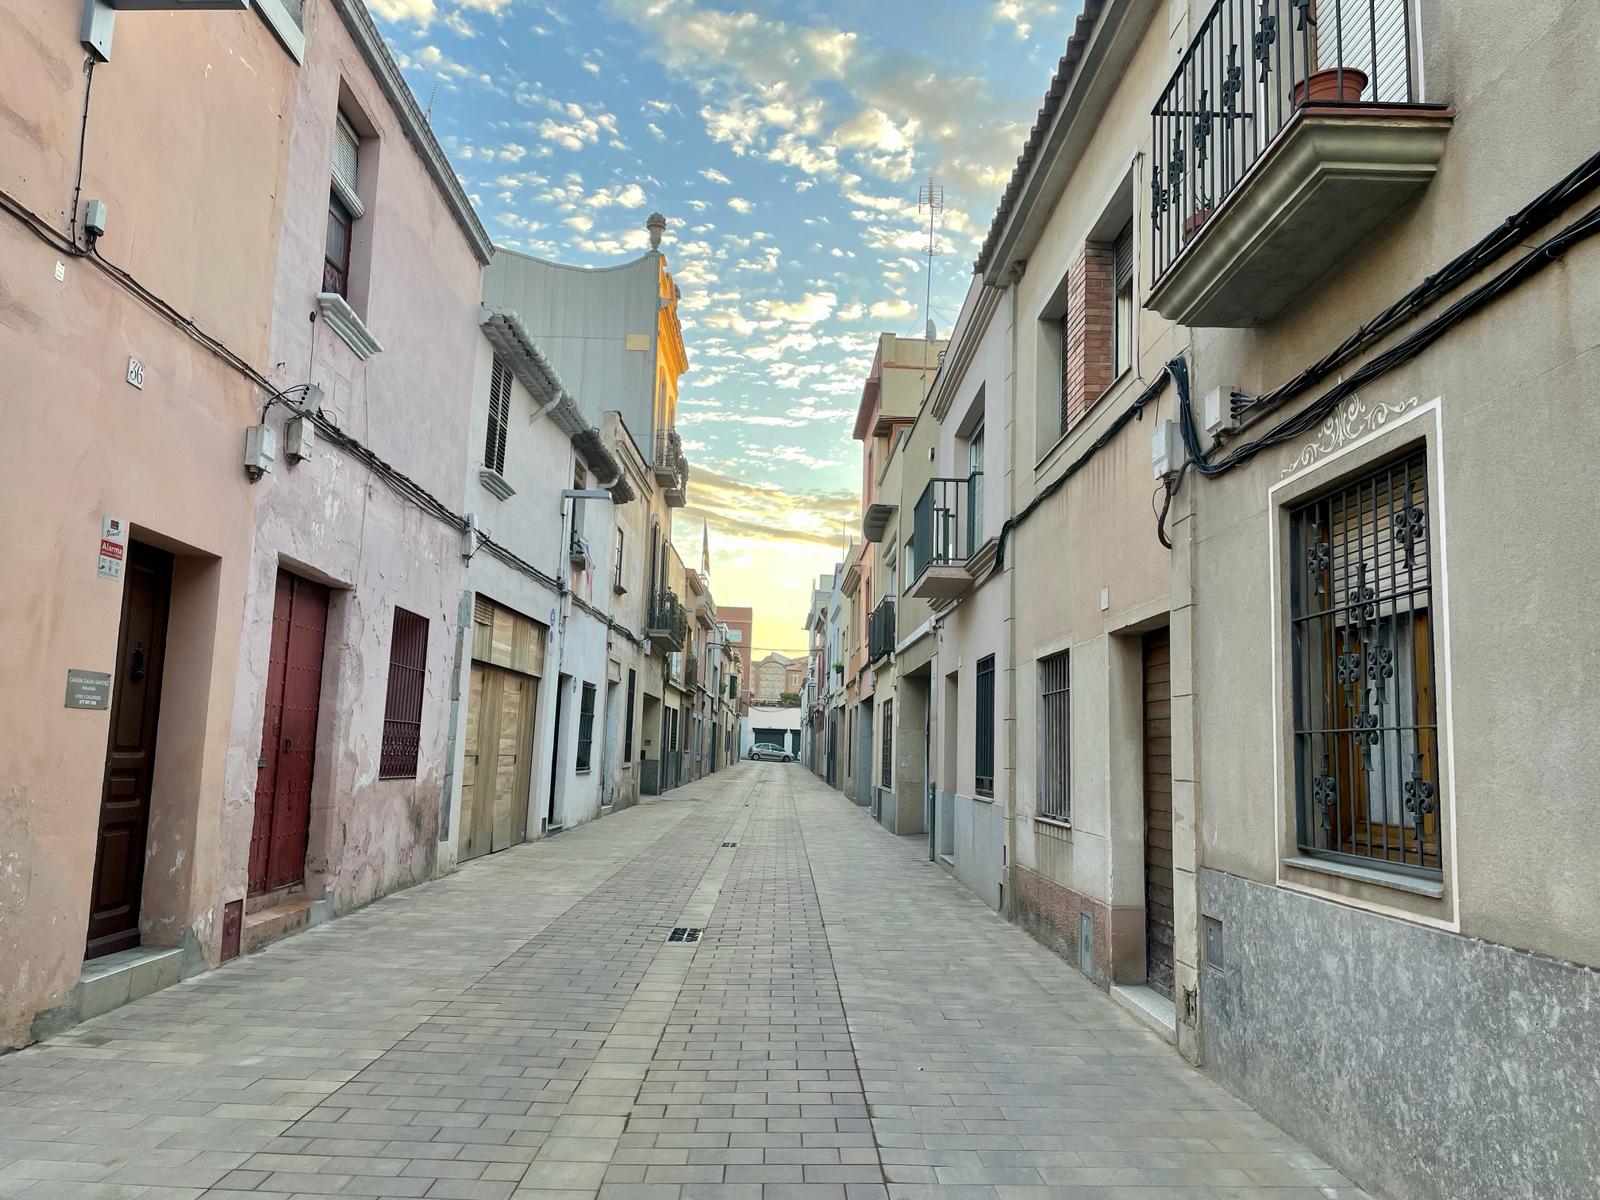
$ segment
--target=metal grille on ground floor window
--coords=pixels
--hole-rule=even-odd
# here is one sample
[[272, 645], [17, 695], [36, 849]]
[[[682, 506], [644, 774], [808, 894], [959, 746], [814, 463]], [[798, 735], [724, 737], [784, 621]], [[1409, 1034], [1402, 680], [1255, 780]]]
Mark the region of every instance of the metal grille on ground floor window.
[[1039, 758], [1038, 797], [1038, 816], [1065, 822], [1070, 820], [1070, 769], [1071, 759], [1070, 736], [1070, 661], [1068, 652], [1063, 651], [1038, 660], [1039, 688], [1038, 750]]
[[893, 737], [893, 700], [885, 700], [882, 706], [881, 718], [882, 728], [881, 785], [885, 789], [892, 787]]
[[590, 683], [583, 683], [581, 691], [576, 757], [576, 772], [586, 772], [591, 770], [594, 716], [595, 712], [596, 686]]
[[1419, 450], [1291, 511], [1290, 610], [1292, 641], [1294, 745], [1298, 843], [1301, 851], [1433, 876], [1440, 874], [1439, 770], [1435, 698], [1431, 585], [1431, 539], [1426, 457]]
[[992, 797], [994, 793], [995, 710], [994, 705], [994, 656], [990, 655], [978, 660], [976, 674], [976, 735], [975, 758], [975, 792], [981, 796]]
[[425, 679], [428, 620], [417, 614], [397, 607], [394, 611], [388, 683], [380, 758], [380, 778], [416, 778], [420, 743], [420, 728]]
[[634, 717], [636, 697], [636, 671], [629, 668], [624, 723], [624, 743], [623, 758], [625, 762], [631, 762], [633, 758], [634, 728]]

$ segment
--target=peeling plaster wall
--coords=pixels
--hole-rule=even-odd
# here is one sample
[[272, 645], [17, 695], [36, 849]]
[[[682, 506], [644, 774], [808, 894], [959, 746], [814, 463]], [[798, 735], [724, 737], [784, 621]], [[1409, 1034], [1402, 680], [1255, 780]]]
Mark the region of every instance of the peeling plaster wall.
[[1221, 923], [1222, 965], [1208, 961], [1201, 975], [1207, 1071], [1378, 1196], [1427, 1200], [1588, 1200], [1600, 1175], [1600, 1054], [1600, 972], [1396, 920], [1208, 869], [1201, 871], [1202, 913]]
[[[293, 466], [283, 461], [254, 487], [256, 518], [241, 666], [236, 682], [222, 839], [223, 873], [219, 904], [245, 896], [277, 570], [282, 568], [332, 588], [324, 657], [305, 882], [307, 895], [330, 898], [336, 913], [434, 875], [448, 750], [459, 605], [465, 579], [458, 531], [416, 507], [325, 439], [309, 461]], [[478, 341], [476, 322], [482, 267], [337, 18], [325, 7], [310, 6], [306, 60], [297, 78], [282, 240], [274, 293], [270, 375], [283, 387], [311, 380], [324, 388], [323, 411], [347, 432], [454, 509], [458, 506]], [[365, 294], [353, 302], [384, 350], [363, 361], [323, 320], [312, 320], [321, 277], [334, 120], [342, 106], [371, 124], [362, 147], [360, 188], [368, 210], [357, 226], [356, 247], [366, 247]], [[415, 779], [378, 778], [395, 607], [428, 619], [421, 743]], [[268, 419], [280, 429], [289, 413], [278, 407]]]

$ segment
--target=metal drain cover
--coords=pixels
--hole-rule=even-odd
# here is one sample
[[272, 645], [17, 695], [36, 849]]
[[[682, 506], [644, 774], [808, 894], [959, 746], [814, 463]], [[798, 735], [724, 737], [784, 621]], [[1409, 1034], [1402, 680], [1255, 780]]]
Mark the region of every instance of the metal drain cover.
[[703, 930], [697, 927], [678, 927], [673, 929], [667, 940], [671, 942], [693, 943], [699, 941]]
[[721, 844], [722, 848], [733, 848], [738, 846], [738, 843], [734, 841], [725, 841]]

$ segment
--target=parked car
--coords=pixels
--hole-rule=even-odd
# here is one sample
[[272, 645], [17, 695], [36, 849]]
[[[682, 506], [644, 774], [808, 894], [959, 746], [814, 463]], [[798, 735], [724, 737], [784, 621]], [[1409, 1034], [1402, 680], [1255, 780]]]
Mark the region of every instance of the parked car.
[[789, 762], [793, 761], [793, 755], [781, 746], [770, 743], [758, 743], [753, 745], [749, 753], [749, 759], [757, 761], [770, 761]]

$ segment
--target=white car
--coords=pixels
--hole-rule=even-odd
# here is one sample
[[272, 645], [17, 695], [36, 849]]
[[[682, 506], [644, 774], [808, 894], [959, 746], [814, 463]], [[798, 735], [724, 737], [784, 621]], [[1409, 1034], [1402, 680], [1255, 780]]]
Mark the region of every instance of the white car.
[[766, 761], [793, 762], [793, 756], [781, 746], [769, 743], [758, 743], [753, 745], [749, 753], [749, 759], [756, 761]]

